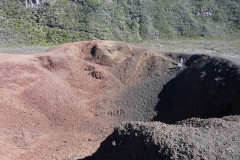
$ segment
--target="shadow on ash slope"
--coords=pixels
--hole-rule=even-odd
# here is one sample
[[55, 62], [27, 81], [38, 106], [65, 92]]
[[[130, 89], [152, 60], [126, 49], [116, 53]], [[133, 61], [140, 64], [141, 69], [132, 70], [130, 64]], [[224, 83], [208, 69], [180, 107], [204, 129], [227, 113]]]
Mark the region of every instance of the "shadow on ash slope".
[[186, 69], [177, 75], [177, 77], [169, 81], [164, 87], [159, 96], [160, 101], [158, 103], [156, 109], [158, 113], [154, 120], [169, 123], [171, 123], [193, 117], [206, 118], [218, 118], [229, 115], [238, 115], [240, 112], [240, 99], [237, 97], [240, 97], [240, 69], [236, 66], [229, 62], [223, 59], [219, 59], [212, 57], [197, 55], [190, 58], [186, 63]]
[[[99, 102], [99, 106], [105, 106], [111, 108], [107, 115], [116, 115], [119, 122], [126, 122], [115, 128], [114, 132], [103, 142], [97, 152], [92, 156], [84, 159], [111, 159], [118, 160], [122, 159], [126, 160], [131, 159], [204, 159], [239, 158], [240, 152], [239, 130], [240, 128], [238, 116], [229, 116], [231, 115], [240, 115], [240, 69], [239, 65], [225, 59], [204, 55], [196, 55], [165, 53], [160, 53], [155, 51], [136, 49], [136, 54], [113, 67], [109, 70], [127, 87], [115, 94], [108, 95]], [[184, 67], [179, 71], [176, 67], [177, 62], [181, 56], [184, 60]], [[130, 122], [132, 121], [146, 121], [144, 122]], [[197, 119], [204, 118], [205, 120]]]

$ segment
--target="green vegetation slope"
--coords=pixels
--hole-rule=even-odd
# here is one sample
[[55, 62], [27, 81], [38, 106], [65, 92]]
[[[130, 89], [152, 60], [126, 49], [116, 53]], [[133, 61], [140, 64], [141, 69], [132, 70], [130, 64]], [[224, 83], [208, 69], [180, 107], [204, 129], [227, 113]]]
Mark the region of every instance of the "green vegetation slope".
[[27, 43], [44, 45], [59, 44], [69, 42], [85, 40], [102, 39], [130, 41], [155, 40], [163, 38], [188, 37], [238, 37], [240, 34], [240, 0], [45, 0], [42, 4], [37, 7], [26, 7], [25, 0], [0, 0], [0, 44]]

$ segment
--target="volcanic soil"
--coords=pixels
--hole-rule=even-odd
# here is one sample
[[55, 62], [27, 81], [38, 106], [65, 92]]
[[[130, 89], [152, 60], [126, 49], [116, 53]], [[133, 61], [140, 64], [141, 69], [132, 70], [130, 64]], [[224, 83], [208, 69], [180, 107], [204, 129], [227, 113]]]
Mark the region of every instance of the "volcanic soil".
[[[148, 122], [157, 121], [172, 123], [192, 117], [205, 118], [217, 118], [230, 115], [239, 115], [240, 91], [239, 65], [224, 59], [205, 55], [197, 55], [161, 52], [153, 49], [133, 46], [123, 42], [105, 41], [92, 41], [90, 42], [80, 42], [67, 44], [53, 48], [44, 53], [35, 55], [26, 55], [0, 54], [0, 159], [5, 160], [48, 159], [70, 159], [83, 158], [96, 152], [102, 142], [113, 132], [113, 128], [123, 122], [140, 121]], [[184, 59], [184, 67], [180, 70], [176, 69], [180, 58]], [[213, 98], [218, 103], [212, 103]]]

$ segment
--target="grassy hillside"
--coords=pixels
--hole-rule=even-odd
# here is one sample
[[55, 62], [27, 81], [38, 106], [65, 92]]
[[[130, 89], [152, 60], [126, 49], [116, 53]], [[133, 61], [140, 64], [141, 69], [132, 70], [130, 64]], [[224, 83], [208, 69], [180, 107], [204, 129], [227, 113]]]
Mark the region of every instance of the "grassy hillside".
[[98, 39], [104, 39], [130, 41], [155, 40], [164, 38], [185, 37], [238, 37], [240, 34], [240, 0], [149, 0], [46, 0], [45, 3], [37, 8], [26, 8], [24, 0], [0, 0], [0, 44], [28, 43], [32, 44], [47, 45], [58, 44], [76, 41]]

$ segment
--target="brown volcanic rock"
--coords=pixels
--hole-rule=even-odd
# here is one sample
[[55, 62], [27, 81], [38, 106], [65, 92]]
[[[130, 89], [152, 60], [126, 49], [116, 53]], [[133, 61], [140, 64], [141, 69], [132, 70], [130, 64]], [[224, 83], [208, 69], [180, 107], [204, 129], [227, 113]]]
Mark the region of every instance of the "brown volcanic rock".
[[88, 55], [87, 59], [98, 64], [109, 66], [112, 66], [125, 60], [126, 58], [131, 57], [132, 57], [134, 53], [133, 54], [132, 47], [131, 47], [125, 43], [121, 42], [108, 41], [104, 41], [100, 43], [95, 44], [91, 50], [91, 54], [90, 58]]

